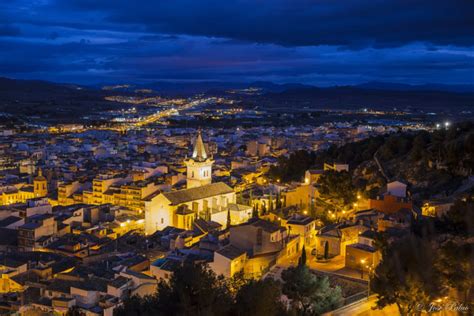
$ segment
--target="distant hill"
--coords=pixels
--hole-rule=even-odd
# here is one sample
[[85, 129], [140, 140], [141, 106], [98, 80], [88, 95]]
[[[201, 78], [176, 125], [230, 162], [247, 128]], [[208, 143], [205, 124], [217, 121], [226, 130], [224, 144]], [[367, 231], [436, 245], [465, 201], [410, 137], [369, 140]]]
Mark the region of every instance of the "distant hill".
[[71, 122], [77, 122], [81, 116], [99, 111], [111, 109], [117, 105], [112, 102], [104, 100], [106, 92], [86, 87], [70, 84], [63, 84], [44, 81], [32, 80], [19, 80], [4, 78], [0, 78], [0, 111], [20, 118], [33, 117], [41, 117], [42, 122], [52, 121]]
[[353, 86], [355, 87], [365, 89], [376, 89], [387, 90], [410, 91], [444, 91], [448, 92], [469, 93], [474, 93], [474, 85], [456, 85], [434, 84], [429, 84], [413, 85], [385, 82], [373, 81]]
[[[297, 110], [302, 109], [358, 109], [363, 107], [382, 109], [420, 109], [426, 112], [450, 112], [471, 117], [474, 113], [474, 92], [466, 92], [470, 86], [444, 86], [435, 91], [436, 85], [412, 86], [408, 85], [374, 82], [353, 86], [342, 86], [323, 88], [300, 84], [279, 84], [263, 81], [249, 83], [208, 81], [204, 82], [167, 82], [161, 81], [145, 84], [122, 83], [118, 85], [110, 84], [106, 86], [89, 86], [34, 80], [19, 80], [0, 77], [0, 112], [5, 112], [20, 117], [38, 116], [47, 121], [77, 121], [78, 117], [115, 108], [119, 104], [103, 99], [109, 95], [136, 95], [137, 91], [145, 91], [166, 96], [191, 96], [201, 92], [210, 95], [230, 95], [229, 90], [234, 90], [232, 96], [244, 100], [244, 104], [253, 107], [259, 106], [269, 109], [273, 108]], [[256, 93], [246, 94], [244, 90], [251, 87], [261, 89]]]
[[293, 88], [281, 92], [269, 93], [264, 96], [255, 97], [255, 103], [267, 107], [290, 107], [294, 108], [301, 107], [330, 109], [335, 108], [353, 109], [366, 107], [384, 109], [403, 109], [407, 108], [416, 109], [422, 109], [426, 111], [431, 111], [448, 110], [457, 112], [466, 111], [474, 111], [474, 93], [462, 93], [443, 91], [415, 90], [399, 90], [376, 88], [369, 89], [351, 86], [343, 86], [339, 87], [321, 88], [315, 87]]

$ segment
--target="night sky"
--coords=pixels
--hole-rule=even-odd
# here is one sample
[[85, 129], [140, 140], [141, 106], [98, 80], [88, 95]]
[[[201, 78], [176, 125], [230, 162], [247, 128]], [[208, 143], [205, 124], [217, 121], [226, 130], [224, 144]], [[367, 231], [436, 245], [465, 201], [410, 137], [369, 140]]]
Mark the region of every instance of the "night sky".
[[382, 81], [414, 84], [429, 83], [458, 84], [474, 84], [474, 0], [427, 0], [355, 1], [251, 0], [245, 1], [175, 0], [161, 1], [135, 0], [0, 0], [0, 76], [28, 79], [39, 79], [86, 84], [101, 83], [147, 82], [156, 80], [187, 81], [213, 80], [238, 82], [262, 80], [280, 83], [295, 82], [325, 86], [334, 85], [355, 84], [370, 81]]

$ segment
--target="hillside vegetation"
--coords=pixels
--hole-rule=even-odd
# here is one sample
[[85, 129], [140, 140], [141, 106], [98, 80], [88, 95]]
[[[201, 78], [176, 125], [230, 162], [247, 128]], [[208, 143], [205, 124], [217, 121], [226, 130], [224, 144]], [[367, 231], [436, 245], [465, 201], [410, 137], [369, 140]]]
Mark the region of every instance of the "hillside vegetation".
[[388, 180], [400, 180], [408, 183], [412, 192], [421, 196], [437, 194], [452, 194], [472, 172], [474, 168], [474, 122], [465, 122], [456, 125], [446, 130], [442, 129], [432, 132], [422, 131], [414, 133], [399, 133], [383, 136], [372, 137], [359, 142], [346, 144], [340, 147], [332, 147], [325, 151], [316, 153], [312, 152], [300, 151], [293, 153], [288, 157], [280, 158], [277, 166], [271, 168], [269, 173], [270, 177], [282, 179], [284, 181], [300, 181], [305, 170], [312, 168], [321, 168], [325, 162], [349, 163], [356, 186], [373, 191], [382, 188], [387, 180], [381, 173], [374, 159], [375, 154], [383, 168]]

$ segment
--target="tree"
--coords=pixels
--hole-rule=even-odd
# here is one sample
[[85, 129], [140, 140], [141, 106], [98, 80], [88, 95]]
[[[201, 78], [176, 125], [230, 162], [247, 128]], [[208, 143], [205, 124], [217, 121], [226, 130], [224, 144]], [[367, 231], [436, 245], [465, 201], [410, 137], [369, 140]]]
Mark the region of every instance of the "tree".
[[320, 198], [328, 208], [337, 211], [344, 209], [351, 205], [356, 199], [356, 190], [353, 184], [351, 175], [346, 171], [341, 171], [339, 172], [330, 170], [323, 173], [318, 180]]
[[452, 240], [449, 240], [439, 248], [439, 255], [436, 264], [440, 271], [443, 278], [443, 284], [458, 291], [464, 302], [469, 302], [470, 292], [474, 284], [474, 281], [472, 267], [472, 260], [474, 253], [474, 246], [472, 243], [461, 241], [456, 242]]
[[276, 201], [275, 206], [276, 210], [280, 210], [282, 207], [282, 203], [281, 199], [282, 199], [280, 191], [277, 191], [276, 196]]
[[302, 315], [322, 314], [327, 311], [335, 309], [341, 305], [342, 299], [341, 289], [338, 287], [331, 287], [327, 277], [319, 277], [310, 272], [307, 266], [302, 265], [295, 267], [291, 267], [282, 272], [282, 278], [284, 282], [283, 289], [283, 293], [289, 298], [294, 309]]
[[231, 226], [231, 216], [230, 209], [228, 209], [227, 214], [227, 221], [226, 225], [228, 225], [225, 227], [230, 228]]
[[266, 203], [264, 200], [261, 207], [262, 213], [262, 214], [266, 214], [267, 210]]
[[223, 277], [217, 277], [206, 265], [200, 264], [186, 263], [176, 270], [169, 281], [161, 280], [158, 285], [157, 291], [155, 295], [142, 299], [133, 297], [125, 301], [123, 306], [116, 310], [116, 315], [169, 315], [171, 310], [176, 315], [227, 315], [231, 309], [232, 299]]
[[409, 236], [393, 242], [383, 251], [383, 258], [375, 270], [375, 274], [371, 282], [371, 290], [377, 294], [377, 308], [382, 308], [391, 304], [396, 304], [401, 315], [408, 315], [413, 312], [416, 307], [424, 307], [428, 308], [430, 303], [442, 294], [442, 290], [439, 271], [434, 266], [435, 256], [430, 242], [410, 234]]
[[278, 162], [276, 166], [271, 166], [269, 172], [269, 176], [274, 179], [280, 179], [284, 182], [293, 181], [299, 181], [304, 175], [305, 171], [315, 164], [314, 163], [316, 155], [314, 152], [310, 152], [303, 150], [299, 150], [290, 154], [289, 158], [282, 156], [278, 157]]
[[154, 304], [157, 300], [156, 295], [142, 297], [135, 295], [126, 299], [125, 299], [122, 305], [114, 310], [114, 315], [118, 315], [142, 316], [161, 315], [165, 315], [164, 313], [157, 310]]
[[325, 241], [324, 246], [324, 259], [328, 259], [329, 253], [329, 248], [328, 243], [329, 242]]
[[298, 264], [302, 266], [305, 266], [307, 261], [306, 250], [305, 251], [305, 247], [303, 244], [302, 253], [302, 254], [300, 258], [299, 257], [299, 261]]
[[67, 313], [66, 311], [66, 316], [85, 316], [86, 314], [76, 305], [68, 309]]
[[270, 190], [269, 199], [269, 212], [273, 212], [274, 209], [273, 196], [272, 192]]
[[461, 235], [466, 236], [474, 234], [474, 197], [469, 197], [464, 200], [460, 199], [456, 201], [446, 214], [442, 218], [443, 222], [442, 226], [448, 229], [448, 231], [456, 235]]
[[259, 218], [259, 214], [258, 207], [255, 203], [253, 206], [252, 213], [252, 218]]
[[232, 277], [227, 280], [227, 287], [229, 290], [231, 295], [235, 296], [240, 290], [243, 286], [247, 284], [250, 280], [246, 279], [243, 270], [241, 270], [233, 275]]
[[243, 285], [237, 294], [233, 308], [233, 314], [239, 316], [255, 316], [266, 315], [270, 316], [275, 315], [282, 315], [286, 312], [285, 308], [280, 299], [282, 294], [280, 283], [271, 278], [267, 278], [262, 280], [250, 280], [247, 284]]

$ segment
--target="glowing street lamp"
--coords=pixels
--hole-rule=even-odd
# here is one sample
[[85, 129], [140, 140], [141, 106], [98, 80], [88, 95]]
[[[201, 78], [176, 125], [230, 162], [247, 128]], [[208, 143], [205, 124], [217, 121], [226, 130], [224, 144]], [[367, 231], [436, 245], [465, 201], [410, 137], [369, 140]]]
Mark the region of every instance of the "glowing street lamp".
[[366, 261], [366, 259], [362, 259], [360, 260], [361, 272], [361, 279], [363, 279], [363, 269], [365, 265]]

